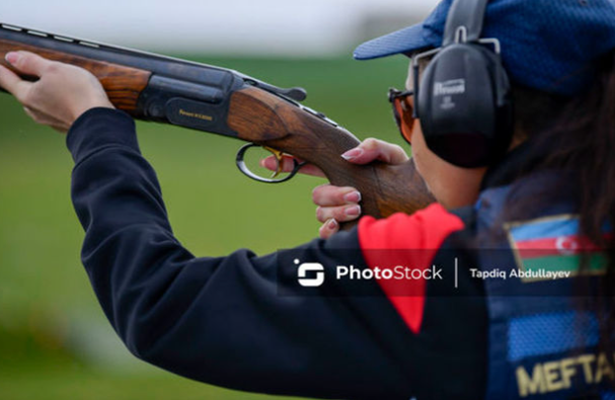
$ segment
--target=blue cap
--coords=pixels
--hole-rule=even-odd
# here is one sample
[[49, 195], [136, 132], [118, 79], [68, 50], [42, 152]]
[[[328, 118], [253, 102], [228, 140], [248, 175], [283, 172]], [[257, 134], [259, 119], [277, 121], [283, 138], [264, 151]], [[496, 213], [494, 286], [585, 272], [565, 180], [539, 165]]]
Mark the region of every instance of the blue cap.
[[[482, 38], [498, 38], [502, 48], [501, 58], [512, 82], [544, 91], [565, 95], [574, 95], [590, 85], [595, 75], [594, 60], [615, 48], [615, 0], [491, 0], [488, 4]], [[410, 54], [421, 50], [440, 47], [448, 12], [453, 0], [443, 0], [424, 22], [363, 43], [355, 50], [354, 57], [360, 60], [373, 59], [401, 53]]]

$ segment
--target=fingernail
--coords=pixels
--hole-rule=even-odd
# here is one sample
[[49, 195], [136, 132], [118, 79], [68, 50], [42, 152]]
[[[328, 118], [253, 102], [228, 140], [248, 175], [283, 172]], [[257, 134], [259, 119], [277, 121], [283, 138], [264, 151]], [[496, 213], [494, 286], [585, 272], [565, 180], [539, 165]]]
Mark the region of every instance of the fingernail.
[[352, 203], [359, 203], [361, 200], [361, 196], [360, 192], [356, 191], [349, 193], [344, 196], [344, 200], [347, 202]]
[[19, 58], [19, 54], [15, 52], [10, 52], [5, 55], [5, 57], [6, 61], [11, 64], [13, 64], [17, 62]]
[[328, 222], [327, 227], [329, 230], [333, 230], [337, 229], [338, 225], [338, 222], [334, 219], [332, 219]]
[[361, 207], [357, 205], [355, 206], [349, 207], [345, 209], [345, 214], [349, 216], [356, 216], [360, 215], [361, 211]]
[[356, 158], [363, 154], [363, 149], [359, 148], [355, 148], [348, 151], [341, 155], [341, 157], [348, 161]]

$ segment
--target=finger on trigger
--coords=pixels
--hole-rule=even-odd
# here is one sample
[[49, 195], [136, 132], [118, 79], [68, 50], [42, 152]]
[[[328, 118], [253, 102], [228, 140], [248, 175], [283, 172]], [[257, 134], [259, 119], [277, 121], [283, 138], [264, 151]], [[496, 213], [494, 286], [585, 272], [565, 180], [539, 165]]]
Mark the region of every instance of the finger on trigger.
[[[299, 172], [303, 174], [321, 177], [325, 176], [323, 172], [317, 167], [310, 164], [306, 164], [302, 166]], [[291, 156], [284, 155], [282, 159], [282, 172], [291, 172], [295, 169], [296, 165], [293, 157]], [[260, 161], [260, 166], [272, 171], [277, 171], [277, 160], [274, 156], [270, 156]]]
[[[260, 166], [272, 171], [278, 171], [278, 162], [276, 156], [268, 156], [260, 161]], [[292, 172], [295, 167], [294, 162], [292, 157], [288, 156], [283, 156], [281, 161], [282, 165], [281, 172]]]

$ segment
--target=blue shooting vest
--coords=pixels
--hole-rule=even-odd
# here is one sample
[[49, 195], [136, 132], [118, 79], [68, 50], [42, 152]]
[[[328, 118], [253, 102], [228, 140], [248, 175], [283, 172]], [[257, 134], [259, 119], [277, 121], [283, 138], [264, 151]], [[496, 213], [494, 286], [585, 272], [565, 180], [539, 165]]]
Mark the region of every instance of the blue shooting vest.
[[[505, 279], [485, 279], [485, 285], [489, 322], [487, 400], [523, 399], [615, 399], [615, 392], [609, 389], [615, 385], [615, 354], [608, 354], [598, 349], [600, 335], [597, 314], [590, 308], [582, 308], [580, 299], [578, 278], [542, 279], [523, 279], [514, 277]], [[535, 239], [551, 238], [553, 242], [566, 244], [566, 238], [559, 240], [558, 235], [573, 235], [578, 233], [578, 222], [572, 200], [563, 199], [534, 207], [540, 211], [515, 224], [503, 224], [502, 215], [507, 199], [512, 192], [532, 193], [556, 180], [558, 175], [543, 174], [522, 179], [512, 190], [510, 186], [484, 190], [475, 208], [476, 228], [481, 248], [490, 248], [478, 254], [481, 271], [487, 272], [496, 270], [503, 271], [509, 276], [513, 269], [521, 270], [527, 266], [516, 251], [515, 235]], [[591, 277], [594, 285], [601, 277]]]

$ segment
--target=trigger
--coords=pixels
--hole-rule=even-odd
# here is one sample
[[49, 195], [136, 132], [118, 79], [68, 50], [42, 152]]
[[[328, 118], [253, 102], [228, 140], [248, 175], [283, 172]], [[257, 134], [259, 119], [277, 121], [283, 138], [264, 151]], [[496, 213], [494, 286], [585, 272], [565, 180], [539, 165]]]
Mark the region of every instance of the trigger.
[[263, 148], [272, 153], [275, 158], [276, 158], [277, 162], [277, 170], [272, 174], [271, 179], [273, 179], [279, 176], [283, 171], [283, 152], [266, 146], [263, 146]]

